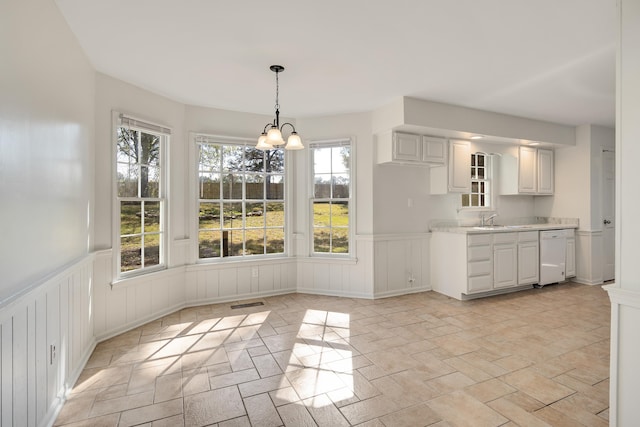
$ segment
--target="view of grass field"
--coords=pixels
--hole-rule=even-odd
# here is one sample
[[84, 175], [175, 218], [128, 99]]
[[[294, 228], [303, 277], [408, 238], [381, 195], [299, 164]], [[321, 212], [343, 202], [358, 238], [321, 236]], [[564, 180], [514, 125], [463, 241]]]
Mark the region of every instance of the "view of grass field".
[[[160, 202], [121, 202], [121, 224], [120, 228], [121, 238], [121, 271], [131, 271], [142, 267], [142, 261], [144, 258], [144, 266], [148, 267], [159, 264], [160, 260], [160, 255], [159, 251], [161, 234], [159, 233], [160, 227]], [[133, 234], [138, 234], [134, 236], [128, 236]], [[140, 233], [144, 233], [141, 237]]]

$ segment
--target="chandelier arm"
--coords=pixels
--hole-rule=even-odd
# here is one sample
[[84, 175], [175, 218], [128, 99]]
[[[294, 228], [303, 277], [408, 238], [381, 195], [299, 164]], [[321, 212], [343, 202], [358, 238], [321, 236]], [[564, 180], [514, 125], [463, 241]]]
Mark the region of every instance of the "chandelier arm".
[[274, 125], [270, 122], [268, 123], [267, 123], [263, 129], [263, 133], [266, 133], [267, 131], [267, 130], [268, 127], [272, 127]]
[[283, 123], [280, 127], [281, 132], [282, 130], [285, 126], [286, 125], [292, 126], [291, 127], [293, 132], [296, 132], [296, 130], [293, 124], [292, 124], [288, 122], [285, 123]]

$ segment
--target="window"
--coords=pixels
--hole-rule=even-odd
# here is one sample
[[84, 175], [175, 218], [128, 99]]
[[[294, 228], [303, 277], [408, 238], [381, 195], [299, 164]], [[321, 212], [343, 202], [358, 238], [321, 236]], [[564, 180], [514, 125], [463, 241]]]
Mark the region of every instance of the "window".
[[283, 148], [264, 151], [255, 149], [255, 141], [228, 141], [200, 135], [195, 138], [198, 149], [199, 202], [198, 225], [198, 259], [207, 259], [227, 257], [241, 257], [272, 254], [281, 254], [285, 252], [285, 158]]
[[351, 140], [341, 140], [328, 142], [318, 142], [310, 144], [313, 168], [313, 193], [311, 202], [313, 215], [312, 227], [313, 243], [313, 254], [350, 254], [350, 222], [351, 192]]
[[491, 207], [490, 182], [491, 171], [490, 164], [490, 160], [489, 156], [483, 153], [475, 153], [471, 155], [471, 192], [467, 194], [462, 194], [462, 207], [477, 208], [487, 208]]
[[164, 148], [169, 137], [170, 130], [120, 116], [116, 130], [116, 145], [117, 204], [119, 228], [118, 251], [118, 271], [120, 275], [159, 268], [165, 265], [165, 207]]

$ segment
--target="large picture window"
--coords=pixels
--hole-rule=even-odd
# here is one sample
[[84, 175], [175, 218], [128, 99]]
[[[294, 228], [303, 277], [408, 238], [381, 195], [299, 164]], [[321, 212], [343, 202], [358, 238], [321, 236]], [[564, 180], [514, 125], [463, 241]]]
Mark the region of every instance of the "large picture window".
[[350, 254], [350, 222], [351, 192], [351, 140], [341, 140], [328, 142], [317, 142], [310, 145], [313, 168], [313, 193], [311, 202], [313, 215], [312, 227], [313, 243], [313, 254]]
[[159, 268], [165, 265], [164, 237], [165, 233], [165, 187], [163, 151], [168, 138], [169, 130], [123, 117], [120, 117], [116, 129], [116, 145], [117, 204], [119, 215], [118, 268], [119, 274], [125, 275], [129, 273]]
[[198, 151], [199, 198], [198, 227], [198, 258], [203, 259], [230, 257], [241, 257], [272, 254], [281, 254], [285, 252], [285, 158], [283, 148], [264, 151], [255, 149], [254, 141], [238, 142], [226, 142], [209, 137], [197, 136], [196, 140]]

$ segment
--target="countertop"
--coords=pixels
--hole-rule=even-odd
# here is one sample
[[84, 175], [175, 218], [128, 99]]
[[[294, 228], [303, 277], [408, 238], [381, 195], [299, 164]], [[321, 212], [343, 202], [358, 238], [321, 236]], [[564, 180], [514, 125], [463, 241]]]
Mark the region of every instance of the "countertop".
[[578, 228], [578, 224], [564, 223], [546, 223], [544, 224], [534, 224], [512, 225], [475, 226], [435, 226], [431, 228], [431, 232], [443, 232], [465, 234], [500, 233], [509, 232], [534, 231]]

